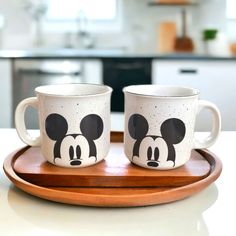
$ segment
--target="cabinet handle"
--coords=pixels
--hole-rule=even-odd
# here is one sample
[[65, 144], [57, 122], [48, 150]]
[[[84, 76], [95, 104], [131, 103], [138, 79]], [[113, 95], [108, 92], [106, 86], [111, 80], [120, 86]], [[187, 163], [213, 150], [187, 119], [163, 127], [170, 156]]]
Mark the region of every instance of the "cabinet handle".
[[57, 76], [64, 75], [69, 75], [73, 76], [73, 75], [77, 76], [75, 75], [79, 75], [82, 73], [79, 71], [63, 72], [61, 71], [62, 72], [57, 71], [59, 72], [55, 71], [56, 72], [52, 71], [48, 71], [39, 69], [36, 73], [40, 74], [41, 75], [59, 75]]
[[45, 75], [59, 75], [57, 76], [64, 75], [69, 75], [73, 76], [74, 75], [76, 76], [81, 74], [81, 71], [71, 71], [67, 72], [59, 71], [48, 71], [40, 69], [20, 69], [19, 72], [21, 73], [32, 74]]
[[197, 69], [179, 69], [179, 73], [182, 74], [197, 74], [198, 73]]

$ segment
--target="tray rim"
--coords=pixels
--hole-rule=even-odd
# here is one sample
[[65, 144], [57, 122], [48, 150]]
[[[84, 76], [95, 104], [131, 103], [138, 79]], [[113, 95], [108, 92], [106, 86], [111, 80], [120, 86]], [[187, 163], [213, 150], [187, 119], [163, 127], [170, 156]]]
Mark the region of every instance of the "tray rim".
[[[109, 194], [77, 192], [66, 191], [65, 187], [65, 191], [53, 188], [35, 185], [19, 177], [15, 172], [13, 168], [14, 161], [26, 150], [30, 147], [26, 146], [16, 150], [7, 156], [3, 164], [4, 172], [14, 185], [23, 191], [34, 196], [51, 201], [75, 205], [93, 206], [100, 207], [125, 207], [142, 206], [155, 205], [172, 202], [186, 198], [204, 189], [216, 180], [220, 175], [222, 171], [222, 163], [216, 155], [208, 150], [204, 149], [195, 150], [198, 152], [208, 161], [211, 167], [209, 175], [205, 178], [191, 184], [179, 187], [166, 188], [164, 191], [158, 191], [158, 187], [140, 188], [135, 188], [137, 193], [131, 195], [127, 194], [119, 195], [119, 192], [112, 195]], [[152, 191], [144, 193], [141, 190], [139, 193], [138, 189], [142, 190], [150, 189]], [[105, 188], [114, 190], [118, 188]], [[96, 188], [101, 190], [104, 188]], [[156, 189], [156, 192], [152, 192]], [[129, 187], [128, 189], [133, 189]]]

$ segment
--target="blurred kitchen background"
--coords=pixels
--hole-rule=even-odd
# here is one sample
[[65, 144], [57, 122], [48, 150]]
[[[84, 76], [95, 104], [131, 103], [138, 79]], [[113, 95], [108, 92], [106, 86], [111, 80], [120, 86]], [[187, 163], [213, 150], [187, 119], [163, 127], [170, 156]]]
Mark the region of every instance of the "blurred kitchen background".
[[8, 1], [0, 0], [0, 9], [1, 47], [4, 49], [29, 49], [40, 46], [52, 48], [69, 47], [121, 48], [133, 52], [158, 52], [158, 42], [161, 24], [168, 22], [176, 24], [176, 31], [180, 36], [182, 27], [181, 16], [182, 8], [186, 9], [187, 19], [187, 34], [193, 39], [196, 53], [200, 53], [204, 52], [202, 32], [205, 29], [216, 29], [226, 41], [232, 42], [236, 42], [236, 22], [231, 18], [235, 17], [235, 1], [231, 0], [159, 0], [101, 0], [97, 1], [89, 0], [85, 1], [65, 0], [10, 0]]
[[[201, 98], [214, 102], [222, 110], [223, 130], [236, 130], [236, 111], [235, 107], [236, 97], [236, 0], [230, 0], [78, 0], [0, 0], [0, 104], [1, 108], [0, 117], [0, 127], [14, 127], [14, 110], [19, 101], [34, 94], [34, 87], [44, 84], [77, 82], [106, 84], [113, 87], [112, 104], [112, 113], [123, 115], [123, 100], [122, 87], [132, 84], [161, 84], [190, 86], [199, 89], [201, 93]], [[200, 116], [197, 122], [197, 130], [209, 130], [210, 118], [208, 112], [204, 111]], [[36, 112], [29, 109], [26, 119], [28, 128], [37, 128]], [[33, 111], [35, 115], [28, 115]]]

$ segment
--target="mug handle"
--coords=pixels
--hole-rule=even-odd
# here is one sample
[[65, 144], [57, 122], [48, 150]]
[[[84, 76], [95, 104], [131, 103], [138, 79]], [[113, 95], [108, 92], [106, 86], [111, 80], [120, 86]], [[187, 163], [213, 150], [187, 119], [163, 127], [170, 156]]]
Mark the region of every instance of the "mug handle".
[[36, 109], [38, 108], [38, 99], [35, 97], [29, 97], [31, 98], [27, 98], [21, 101], [18, 105], [15, 112], [15, 122], [16, 130], [19, 136], [23, 142], [31, 146], [40, 146], [41, 142], [40, 136], [36, 137], [33, 137], [29, 135], [26, 128], [25, 121], [24, 116], [25, 118], [25, 112], [27, 107], [30, 106]]
[[198, 103], [198, 114], [199, 114], [201, 110], [205, 108], [209, 110], [213, 115], [213, 123], [211, 133], [205, 139], [201, 141], [196, 139], [194, 141], [194, 149], [200, 149], [209, 147], [213, 145], [216, 141], [220, 132], [221, 128], [221, 118], [219, 110], [216, 106], [216, 105], [208, 101], [203, 100], [199, 100]]

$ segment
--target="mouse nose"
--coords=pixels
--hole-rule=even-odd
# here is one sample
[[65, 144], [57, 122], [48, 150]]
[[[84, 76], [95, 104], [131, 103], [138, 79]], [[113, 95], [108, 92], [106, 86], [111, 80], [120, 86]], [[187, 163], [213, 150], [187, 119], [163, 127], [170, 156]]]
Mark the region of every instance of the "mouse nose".
[[154, 161], [150, 161], [146, 164], [149, 166], [154, 167], [158, 167], [159, 165], [159, 163]]
[[81, 161], [79, 160], [72, 160], [70, 163], [70, 165], [74, 166], [79, 165], [81, 165]]

